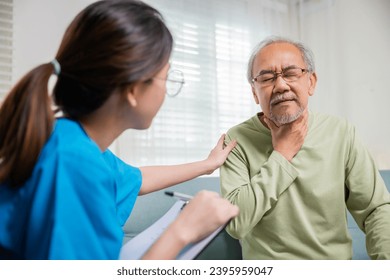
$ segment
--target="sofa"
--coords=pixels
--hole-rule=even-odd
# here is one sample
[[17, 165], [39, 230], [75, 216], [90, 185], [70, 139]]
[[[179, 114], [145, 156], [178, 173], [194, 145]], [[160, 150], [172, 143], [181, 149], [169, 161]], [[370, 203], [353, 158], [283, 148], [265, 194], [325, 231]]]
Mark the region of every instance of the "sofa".
[[[138, 234], [160, 218], [177, 200], [164, 194], [165, 190], [157, 192], [142, 196], [138, 198], [131, 215], [124, 226], [124, 243]], [[228, 235], [226, 231], [222, 231], [197, 257], [197, 259], [206, 260], [220, 260], [224, 259], [237, 260], [242, 259], [241, 248], [239, 242]], [[219, 177], [200, 177], [171, 187], [167, 190], [180, 192], [192, 195], [203, 189], [219, 192]], [[365, 246], [365, 235], [358, 227], [348, 211], [348, 226], [352, 240], [353, 248], [353, 259], [361, 260], [362, 259], [369, 259]], [[389, 191], [390, 191], [390, 170], [381, 170], [380, 172]]]

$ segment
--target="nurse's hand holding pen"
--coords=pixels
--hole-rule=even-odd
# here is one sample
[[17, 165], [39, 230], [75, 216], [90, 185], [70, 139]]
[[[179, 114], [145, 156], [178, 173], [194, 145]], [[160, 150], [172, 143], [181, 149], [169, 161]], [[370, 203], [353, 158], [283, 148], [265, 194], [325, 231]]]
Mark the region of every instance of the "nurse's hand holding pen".
[[[203, 190], [201, 191], [191, 199], [183, 209], [175, 222], [177, 222], [177, 226], [181, 228], [181, 230], [177, 232], [180, 234], [179, 238], [189, 243], [194, 242], [203, 238], [210, 234], [220, 226], [224, 225], [232, 218], [238, 215], [239, 211], [238, 207], [232, 204], [217, 193]], [[197, 212], [197, 216], [193, 214]]]
[[220, 197], [218, 193], [204, 190], [198, 193], [188, 203], [183, 209], [176, 220], [169, 226], [159, 239], [143, 257], [145, 259], [174, 259], [185, 246], [196, 241], [200, 240], [210, 234], [219, 227], [224, 225], [231, 219], [238, 215], [239, 211], [238, 207], [232, 204], [228, 201]]

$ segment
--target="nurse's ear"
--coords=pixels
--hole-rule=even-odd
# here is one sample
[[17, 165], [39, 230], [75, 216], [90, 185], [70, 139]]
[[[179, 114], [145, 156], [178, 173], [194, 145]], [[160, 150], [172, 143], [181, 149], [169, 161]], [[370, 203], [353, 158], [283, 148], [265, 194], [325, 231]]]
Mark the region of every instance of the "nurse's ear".
[[127, 88], [126, 92], [125, 93], [127, 102], [128, 102], [131, 107], [136, 107], [138, 105], [136, 97], [137, 85], [138, 84], [134, 84]]

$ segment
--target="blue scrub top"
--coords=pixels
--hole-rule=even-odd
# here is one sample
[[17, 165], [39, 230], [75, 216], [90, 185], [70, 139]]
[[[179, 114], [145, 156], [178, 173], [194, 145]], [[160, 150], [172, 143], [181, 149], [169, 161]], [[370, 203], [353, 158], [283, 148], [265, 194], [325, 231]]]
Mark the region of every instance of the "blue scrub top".
[[89, 138], [79, 123], [62, 117], [56, 121], [53, 132], [43, 149], [35, 166], [32, 175], [21, 188], [15, 189], [10, 188], [5, 184], [0, 184], [0, 259], [14, 258], [25, 259], [118, 259], [123, 237], [122, 227], [130, 215], [141, 186], [142, 179], [140, 170], [125, 163], [108, 150], [103, 153], [94, 141]]

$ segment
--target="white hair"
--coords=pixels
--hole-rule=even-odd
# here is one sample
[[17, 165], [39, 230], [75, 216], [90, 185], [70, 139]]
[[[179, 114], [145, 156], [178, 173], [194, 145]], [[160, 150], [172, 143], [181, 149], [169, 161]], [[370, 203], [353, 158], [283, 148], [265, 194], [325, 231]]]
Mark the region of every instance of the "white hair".
[[315, 70], [314, 56], [311, 50], [303, 44], [292, 40], [287, 38], [281, 37], [272, 36], [267, 38], [256, 45], [256, 46], [253, 50], [248, 62], [247, 75], [247, 79], [250, 84], [253, 78], [252, 73], [254, 61], [257, 55], [263, 48], [272, 44], [279, 43], [287, 43], [293, 45], [298, 48], [301, 53], [303, 59], [309, 72], [314, 72]]

